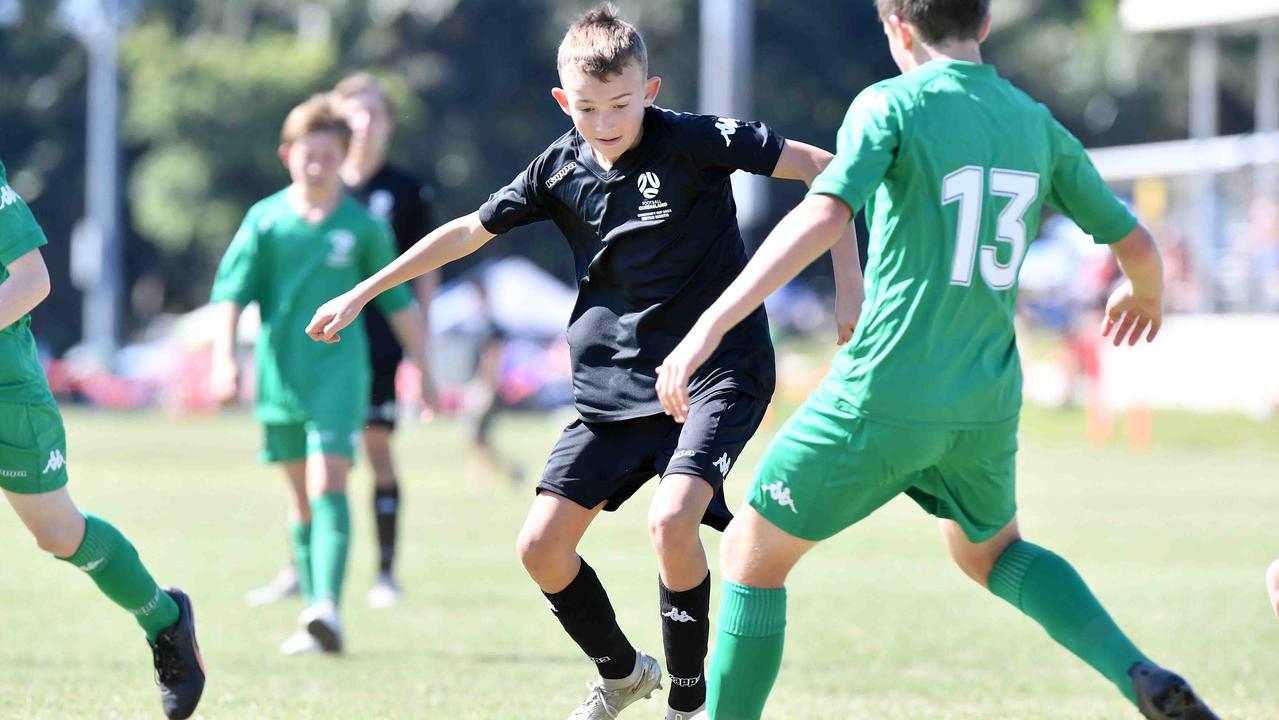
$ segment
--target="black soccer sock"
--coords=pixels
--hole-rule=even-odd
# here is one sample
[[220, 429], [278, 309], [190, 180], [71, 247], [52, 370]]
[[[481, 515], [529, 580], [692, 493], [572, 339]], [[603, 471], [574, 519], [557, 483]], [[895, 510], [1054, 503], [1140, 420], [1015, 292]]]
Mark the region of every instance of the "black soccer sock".
[[376, 487], [374, 495], [374, 508], [379, 546], [380, 573], [391, 573], [396, 550], [398, 520], [400, 504], [399, 486], [397, 481], [393, 479], [390, 487]]
[[709, 632], [710, 573], [697, 587], [684, 591], [672, 591], [659, 580], [663, 636], [667, 665], [671, 683], [668, 699], [670, 709], [685, 712], [696, 710], [706, 701], [706, 685], [704, 677], [704, 662], [707, 655]]
[[544, 594], [553, 612], [565, 630], [595, 664], [603, 678], [616, 679], [626, 678], [634, 669], [637, 658], [636, 652], [618, 625], [612, 605], [594, 570], [583, 559], [577, 576], [561, 592]]

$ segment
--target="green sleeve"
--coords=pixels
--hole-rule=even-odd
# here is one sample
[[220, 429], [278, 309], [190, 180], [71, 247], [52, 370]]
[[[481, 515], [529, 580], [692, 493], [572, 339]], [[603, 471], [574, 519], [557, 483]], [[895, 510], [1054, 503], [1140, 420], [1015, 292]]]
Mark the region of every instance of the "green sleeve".
[[27, 205], [0, 176], [0, 265], [7, 266], [29, 252], [47, 244], [47, 239]]
[[896, 155], [903, 127], [902, 113], [890, 94], [877, 85], [863, 90], [852, 103], [838, 132], [836, 154], [833, 160], [814, 182], [808, 194], [830, 195], [839, 198], [855, 213], [859, 211], [883, 180]]
[[243, 307], [260, 298], [260, 278], [262, 274], [262, 259], [259, 252], [260, 244], [259, 216], [251, 210], [244, 220], [219, 264], [210, 298], [211, 303], [231, 301]]
[[1054, 120], [1052, 129], [1053, 139], [1054, 163], [1047, 203], [1070, 218], [1099, 244], [1110, 244], [1125, 238], [1137, 225], [1137, 218], [1117, 197], [1101, 177], [1079, 140]]
[[[366, 278], [376, 273], [396, 258], [390, 228], [379, 219], [366, 234], [366, 242], [362, 243], [363, 247], [362, 257], [363, 261], [362, 274]], [[413, 297], [406, 285], [401, 284], [382, 293], [374, 300], [378, 308], [386, 317], [412, 304]]]

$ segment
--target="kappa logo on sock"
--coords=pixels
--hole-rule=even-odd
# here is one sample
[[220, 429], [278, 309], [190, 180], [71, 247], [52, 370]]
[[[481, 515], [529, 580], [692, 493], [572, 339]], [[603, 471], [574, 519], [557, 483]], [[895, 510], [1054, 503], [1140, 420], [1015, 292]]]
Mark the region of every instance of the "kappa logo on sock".
[[547, 598], [546, 603], [547, 607], [554, 613], [558, 614], [558, 610], [554, 604]]
[[57, 472], [66, 466], [66, 462], [65, 458], [60, 450], [55, 449], [51, 453], [43, 473], [48, 474], [52, 472]]
[[84, 565], [78, 566], [81, 570], [86, 572], [90, 572], [97, 568], [104, 562], [105, 562], [105, 558], [99, 558]]
[[674, 686], [689, 688], [697, 686], [702, 680], [701, 675], [690, 678], [683, 678], [671, 675], [669, 677]]
[[681, 610], [676, 607], [672, 606], [669, 611], [662, 613], [661, 615], [675, 622], [685, 623], [692, 622], [696, 622], [695, 618], [686, 612]]
[[588, 658], [597, 665], [601, 665], [608, 662], [612, 660], [611, 656], [607, 656], [599, 658]]
[[792, 497], [790, 489], [784, 485], [784, 481], [780, 480], [770, 484], [765, 484], [760, 486], [761, 491], [768, 494], [774, 502], [783, 507], [789, 507], [793, 513], [799, 514]]
[[162, 593], [163, 591], [157, 586], [155, 593], [151, 600], [144, 605], [136, 609], [129, 611], [135, 615], [149, 615], [156, 609], [161, 599]]

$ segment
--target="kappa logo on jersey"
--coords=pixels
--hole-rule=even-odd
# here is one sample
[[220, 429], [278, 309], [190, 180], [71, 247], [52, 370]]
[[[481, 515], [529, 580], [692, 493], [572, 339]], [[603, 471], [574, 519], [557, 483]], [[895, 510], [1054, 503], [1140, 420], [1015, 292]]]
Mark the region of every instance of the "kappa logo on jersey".
[[647, 199], [651, 200], [657, 197], [660, 187], [660, 181], [657, 175], [652, 172], [646, 172], [641, 174], [638, 180], [638, 186], [642, 195]]
[[556, 172], [553, 176], [546, 180], [545, 185], [548, 190], [551, 189], [578, 166], [575, 161], [571, 161]]
[[330, 244], [330, 251], [326, 259], [326, 264], [331, 267], [339, 268], [347, 267], [351, 264], [352, 254], [357, 241], [355, 235], [348, 230], [340, 229], [328, 234], [327, 238]]
[[793, 513], [799, 514], [791, 495], [791, 490], [785, 486], [784, 481], [778, 481], [773, 483], [760, 486], [761, 491], [767, 493], [772, 500], [782, 507], [789, 507]]
[[389, 219], [393, 210], [395, 203], [394, 195], [388, 191], [380, 189], [369, 194], [368, 207], [370, 213], [376, 217], [385, 220]]
[[65, 458], [60, 450], [55, 449], [51, 453], [43, 472], [46, 474], [59, 471], [66, 466]]
[[15, 191], [7, 184], [0, 186], [0, 209], [3, 209], [17, 202], [19, 197]]
[[740, 125], [740, 121], [730, 118], [720, 118], [716, 121], [715, 126], [719, 131], [725, 141], [726, 147], [731, 146], [732, 137], [736, 132]]
[[727, 475], [732, 464], [732, 460], [729, 457], [726, 452], [721, 455], [721, 457], [713, 462], [713, 463], [719, 470], [723, 476]]
[[669, 611], [661, 614], [663, 616], [675, 622], [683, 623], [696, 622], [695, 618], [684, 611], [672, 606]]

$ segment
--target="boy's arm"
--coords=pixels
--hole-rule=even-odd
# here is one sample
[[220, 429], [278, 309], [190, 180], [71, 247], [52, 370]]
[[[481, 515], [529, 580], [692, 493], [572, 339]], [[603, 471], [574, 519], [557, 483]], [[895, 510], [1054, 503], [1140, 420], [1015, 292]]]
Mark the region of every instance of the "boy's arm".
[[243, 307], [235, 301], [228, 300], [213, 304], [212, 317], [213, 335], [210, 380], [210, 391], [213, 399], [220, 404], [233, 403], [239, 397], [239, 368], [235, 350], [237, 326]]
[[426, 314], [418, 303], [414, 303], [387, 316], [388, 323], [401, 345], [420, 374], [420, 400], [423, 406], [424, 416], [428, 418], [434, 415], [437, 405], [437, 394], [427, 353], [427, 321], [423, 318]]
[[1110, 246], [1127, 280], [1109, 298], [1102, 326], [1102, 336], [1109, 336], [1114, 329], [1113, 345], [1120, 346], [1127, 336], [1128, 345], [1135, 345], [1148, 330], [1147, 342], [1154, 341], [1162, 322], [1162, 298], [1163, 280], [1161, 255], [1148, 230], [1139, 223], [1127, 236]]
[[352, 290], [327, 302], [318, 309], [306, 331], [314, 340], [328, 342], [339, 341], [338, 333], [353, 321], [368, 302], [388, 289], [429, 272], [476, 251], [496, 235], [487, 230], [480, 221], [478, 212], [445, 223], [417, 242], [414, 246], [376, 273], [355, 286]]
[[657, 391], [665, 412], [679, 422], [685, 422], [689, 406], [687, 386], [692, 375], [710, 356], [726, 332], [749, 315], [773, 292], [798, 275], [800, 271], [833, 246], [848, 227], [852, 214], [850, 207], [838, 198], [825, 195], [810, 195], [784, 218], [770, 234], [738, 277], [702, 315], [685, 338], [670, 354], [658, 369]]
[[[859, 316], [864, 295], [855, 232], [855, 225], [850, 222], [830, 250], [836, 291], [836, 306], [837, 344], [841, 345], [850, 340]], [[793, 140], [786, 140], [773, 173], [773, 178], [800, 180], [809, 188], [830, 163], [834, 156], [823, 149]]]
[[9, 277], [0, 286], [0, 330], [6, 329], [33, 310], [49, 295], [51, 287], [48, 271], [39, 249], [32, 249], [19, 257], [7, 266]]

